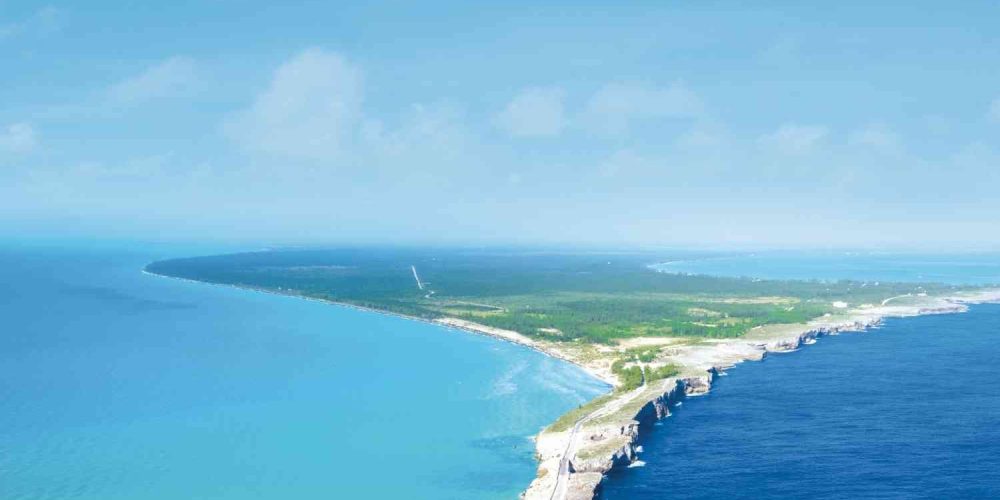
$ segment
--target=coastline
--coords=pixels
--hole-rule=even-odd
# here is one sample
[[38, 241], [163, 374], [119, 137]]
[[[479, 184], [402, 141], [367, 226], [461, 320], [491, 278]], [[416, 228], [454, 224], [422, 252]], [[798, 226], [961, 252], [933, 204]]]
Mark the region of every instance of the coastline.
[[[707, 394], [717, 376], [738, 363], [761, 360], [769, 354], [791, 352], [815, 342], [818, 337], [849, 332], [863, 332], [879, 325], [885, 319], [934, 314], [952, 314], [966, 312], [969, 304], [1000, 303], [1000, 289], [984, 289], [971, 292], [959, 292], [945, 296], [908, 296], [898, 304], [864, 305], [812, 320], [808, 323], [759, 327], [745, 335], [734, 339], [702, 339], [693, 343], [678, 337], [644, 338], [641, 343], [666, 349], [668, 361], [682, 367], [677, 376], [655, 381], [627, 392], [610, 392], [607, 398], [575, 420], [569, 429], [557, 430], [551, 425], [539, 433], [535, 440], [538, 474], [521, 496], [525, 499], [587, 499], [595, 497], [607, 473], [615, 468], [628, 466], [636, 462], [640, 437], [652, 423], [670, 415], [670, 409], [686, 398]], [[153, 273], [144, 268], [141, 272], [154, 276], [204, 284], [223, 286], [304, 299], [432, 324], [454, 330], [488, 336], [527, 347], [554, 358], [574, 364], [595, 378], [614, 386], [618, 385], [617, 378], [606, 364], [591, 357], [594, 352], [608, 349], [591, 346], [562, 344], [530, 338], [522, 334], [455, 318], [424, 318], [347, 303], [250, 286], [215, 283]]]
[[526, 500], [554, 499], [594, 499], [608, 471], [636, 463], [640, 437], [651, 424], [670, 415], [670, 409], [688, 398], [708, 394], [716, 377], [737, 364], [747, 361], [758, 361], [773, 353], [789, 353], [814, 343], [819, 337], [851, 332], [865, 332], [879, 325], [887, 318], [900, 318], [934, 314], [953, 314], [966, 312], [971, 304], [1000, 303], [1000, 289], [984, 289], [971, 293], [960, 293], [937, 297], [912, 297], [913, 301], [905, 305], [859, 307], [837, 316], [822, 317], [803, 325], [775, 325], [752, 332], [743, 337], [709, 342], [698, 346], [680, 346], [672, 355], [672, 360], [685, 366], [678, 376], [654, 382], [631, 392], [618, 395], [581, 419], [570, 430], [555, 432], [548, 429], [540, 434], [536, 442], [536, 448], [539, 459], [539, 474], [522, 496]]
[[617, 379], [610, 371], [598, 370], [581, 362], [562, 350], [555, 348], [549, 343], [537, 341], [517, 332], [495, 328], [456, 318], [440, 318], [432, 319], [415, 316], [343, 302], [313, 297], [295, 293], [285, 293], [259, 287], [208, 282], [156, 273], [144, 268], [140, 272], [152, 276], [192, 283], [238, 289], [323, 303], [386, 316], [390, 316], [435, 325], [450, 330], [483, 335], [520, 345], [529, 348], [547, 356], [573, 364], [596, 379], [613, 386], [617, 384]]

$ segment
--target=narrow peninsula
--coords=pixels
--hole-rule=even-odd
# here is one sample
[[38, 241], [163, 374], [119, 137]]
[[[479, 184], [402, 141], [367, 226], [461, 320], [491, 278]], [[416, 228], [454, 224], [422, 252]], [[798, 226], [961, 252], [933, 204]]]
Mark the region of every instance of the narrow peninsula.
[[682, 275], [658, 272], [654, 263], [697, 256], [656, 253], [582, 253], [475, 250], [380, 249], [356, 248], [332, 250], [283, 250], [167, 260], [150, 264], [145, 271], [159, 275], [291, 295], [408, 317], [515, 342], [575, 364], [613, 387], [611, 391], [565, 414], [537, 435], [538, 474], [522, 495], [527, 499], [572, 499], [593, 498], [609, 470], [635, 462], [639, 438], [650, 422], [666, 417], [680, 400], [708, 392], [716, 375], [739, 362], [761, 359], [769, 353], [795, 350], [823, 335], [865, 330], [886, 318], [965, 311], [968, 303], [1000, 301], [1000, 289], [930, 283], [890, 283], [851, 281], [788, 281]]

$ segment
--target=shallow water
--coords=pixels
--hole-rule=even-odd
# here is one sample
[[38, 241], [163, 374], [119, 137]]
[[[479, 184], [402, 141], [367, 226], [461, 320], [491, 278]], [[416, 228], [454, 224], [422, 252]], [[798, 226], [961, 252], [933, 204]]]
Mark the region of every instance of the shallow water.
[[[974, 306], [969, 313], [888, 320], [884, 326], [866, 333], [827, 337], [793, 353], [771, 355], [764, 362], [740, 364], [719, 380], [709, 395], [688, 399], [671, 417], [654, 426], [643, 438], [645, 466], [613, 472], [601, 493], [603, 499], [710, 498], [1000, 498], [1000, 368], [1000, 305]], [[839, 257], [827, 262], [813, 255], [794, 258], [786, 269], [773, 257], [748, 259], [744, 269], [736, 258], [719, 266], [715, 263], [675, 265], [677, 270], [748, 276], [833, 279], [866, 277], [919, 280], [930, 276], [954, 283], [993, 282], [998, 264], [986, 256], [921, 258], [901, 257], [890, 266], [881, 265], [890, 257], [882, 255], [871, 258]]]
[[147, 262], [161, 258], [210, 253], [209, 248], [118, 248], [113, 245], [61, 248], [20, 244], [0, 249], [0, 499], [121, 499], [514, 498], [536, 474], [531, 436], [562, 413], [606, 389], [576, 368], [520, 346], [426, 324], [298, 299], [155, 277], [139, 272]]
[[815, 252], [765, 252], [725, 255], [703, 258], [680, 260], [659, 264], [652, 266], [660, 271], [735, 277], [746, 277], [770, 279], [798, 279], [880, 281], [915, 282], [938, 282], [956, 284], [1000, 284], [1000, 253], [933, 254], [872, 252]]

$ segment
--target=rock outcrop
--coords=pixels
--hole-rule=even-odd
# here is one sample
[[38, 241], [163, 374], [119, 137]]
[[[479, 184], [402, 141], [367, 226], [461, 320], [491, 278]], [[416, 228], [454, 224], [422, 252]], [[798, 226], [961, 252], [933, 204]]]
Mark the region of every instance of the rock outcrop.
[[[722, 340], [704, 345], [676, 349], [678, 362], [696, 374], [656, 382], [659, 386], [642, 388], [636, 394], [628, 393], [615, 398], [581, 422], [578, 431], [539, 435], [540, 469], [550, 471], [562, 458], [559, 453], [542, 453], [541, 449], [561, 449], [557, 445], [565, 445], [569, 465], [563, 473], [567, 475], [563, 499], [594, 499], [607, 472], [617, 467], [627, 466], [635, 462], [641, 437], [654, 421], [670, 416], [672, 409], [685, 398], [704, 394], [710, 391], [712, 383], [721, 372], [740, 362], [763, 359], [769, 352], [790, 352], [812, 343], [822, 336], [864, 331], [881, 324], [884, 318], [965, 312], [969, 303], [1000, 302], [1000, 292], [994, 290], [970, 295], [926, 299], [917, 305], [864, 307], [853, 310], [849, 316], [838, 319], [825, 317], [797, 329], [748, 335], [744, 338]], [[523, 498], [552, 498], [560, 483], [551, 474], [541, 474], [524, 493]]]

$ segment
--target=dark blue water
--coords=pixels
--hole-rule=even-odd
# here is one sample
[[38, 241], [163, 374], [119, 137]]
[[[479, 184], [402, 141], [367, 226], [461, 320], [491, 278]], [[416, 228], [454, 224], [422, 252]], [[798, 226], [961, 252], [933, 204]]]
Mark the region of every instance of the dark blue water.
[[890, 320], [880, 331], [823, 338], [816, 344], [793, 353], [774, 355], [759, 363], [745, 363], [730, 371], [706, 396], [686, 400], [681, 408], [646, 436], [642, 459], [647, 465], [612, 474], [602, 494], [604, 499], [715, 498], [1000, 498], [1000, 334], [1000, 305], [981, 305], [966, 314]]
[[[1000, 305], [979, 305], [968, 313], [889, 320], [882, 328], [868, 333], [825, 337], [816, 344], [792, 353], [772, 355], [762, 362], [741, 364], [719, 380], [709, 395], [688, 399], [671, 417], [651, 427], [643, 439], [645, 465], [611, 473], [601, 497], [607, 499], [716, 498], [1000, 498], [1000, 309]], [[753, 259], [742, 272], [735, 261], [722, 265], [730, 275], [833, 279], [858, 276], [936, 276], [950, 282], [990, 282], [996, 275], [997, 261], [986, 257], [898, 259], [889, 267], [881, 265], [888, 257], [834, 259], [830, 264], [814, 256], [799, 256], [788, 269], [772, 259]], [[845, 277], [845, 268], [858, 268]]]
[[4, 499], [282, 499], [372, 498], [514, 498], [536, 475], [531, 436], [561, 414], [606, 389], [574, 367], [508, 343], [421, 323], [298, 299], [143, 275], [140, 271], [149, 261], [172, 256], [206, 254], [209, 248], [126, 248], [113, 245], [64, 248], [11, 244], [0, 248], [0, 497]]

